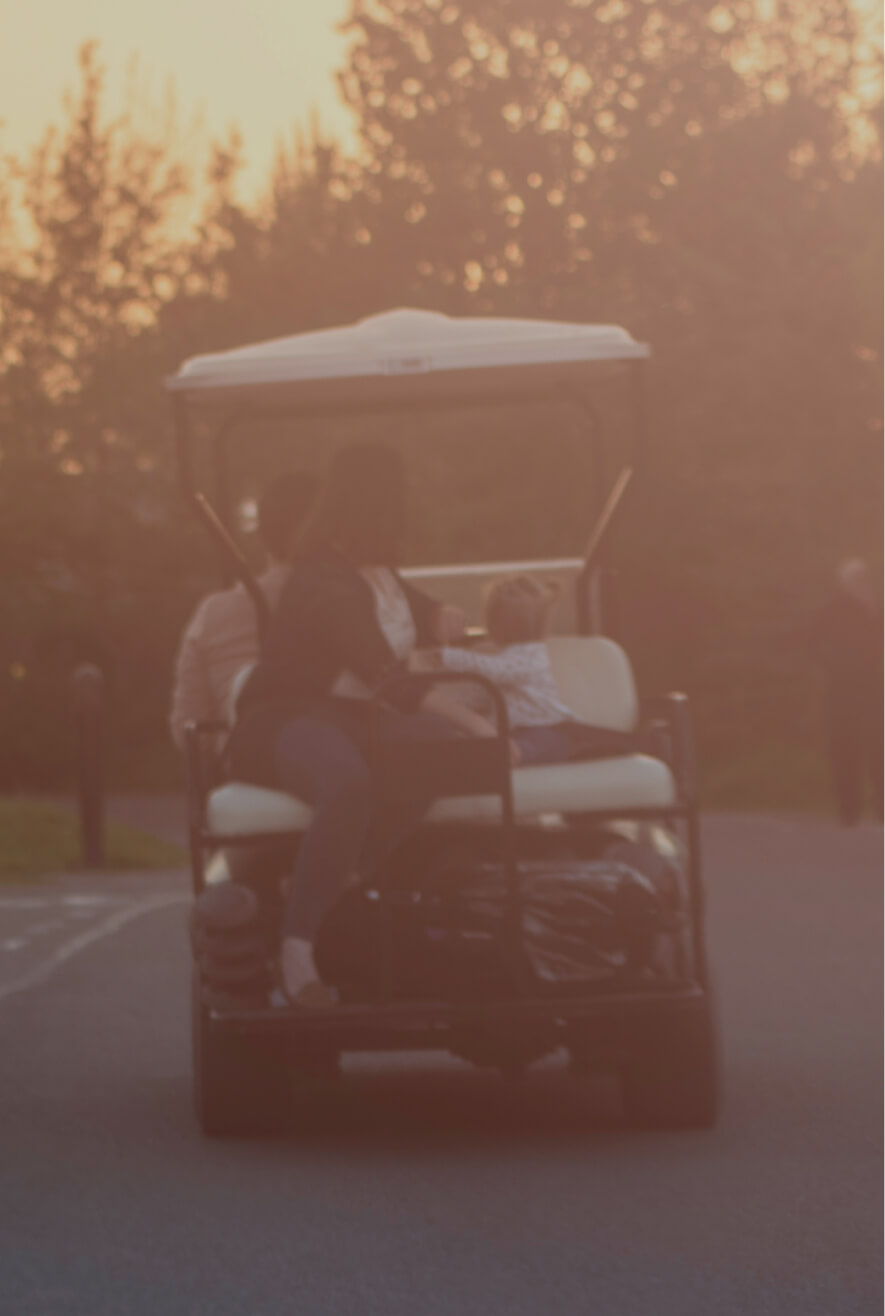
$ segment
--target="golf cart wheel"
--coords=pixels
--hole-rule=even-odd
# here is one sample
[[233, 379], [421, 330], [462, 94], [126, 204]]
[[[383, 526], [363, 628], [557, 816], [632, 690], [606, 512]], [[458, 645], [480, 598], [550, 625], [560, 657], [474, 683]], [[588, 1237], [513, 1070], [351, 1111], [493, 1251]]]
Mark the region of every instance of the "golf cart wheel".
[[709, 1003], [703, 1009], [661, 1020], [656, 1024], [654, 1033], [638, 1045], [622, 1072], [622, 1097], [627, 1120], [634, 1127], [661, 1129], [707, 1129], [715, 1124], [718, 1111], [719, 1074], [715, 1027]]
[[206, 1137], [245, 1137], [275, 1132], [285, 1127], [289, 1110], [289, 1075], [282, 1059], [259, 1048], [250, 1038], [213, 1030], [210, 1025], [209, 1012], [203, 1002], [199, 975], [195, 972], [193, 980], [192, 1020], [193, 1095], [197, 1122]]

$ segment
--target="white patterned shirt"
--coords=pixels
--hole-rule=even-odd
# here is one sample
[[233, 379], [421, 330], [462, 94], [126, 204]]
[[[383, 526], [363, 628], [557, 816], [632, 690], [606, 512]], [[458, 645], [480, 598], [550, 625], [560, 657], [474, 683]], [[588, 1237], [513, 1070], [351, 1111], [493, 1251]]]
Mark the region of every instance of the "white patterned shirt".
[[498, 686], [506, 701], [510, 724], [512, 728], [552, 725], [566, 721], [579, 721], [578, 716], [563, 702], [556, 684], [547, 648], [543, 641], [510, 645], [495, 653], [479, 652], [471, 649], [443, 648], [440, 655], [443, 667], [450, 672], [481, 675], [491, 680]]

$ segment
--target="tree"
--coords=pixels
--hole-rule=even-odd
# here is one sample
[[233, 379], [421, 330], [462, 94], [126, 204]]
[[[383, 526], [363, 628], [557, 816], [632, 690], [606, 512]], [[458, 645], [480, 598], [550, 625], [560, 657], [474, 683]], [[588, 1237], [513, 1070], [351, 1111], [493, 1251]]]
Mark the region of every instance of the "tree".
[[27, 163], [15, 165], [5, 180], [9, 196], [0, 269], [0, 399], [0, 518], [4, 530], [0, 554], [0, 668], [5, 718], [2, 778], [20, 780], [52, 770], [69, 669], [78, 658], [98, 657], [119, 674], [118, 692], [123, 708], [152, 653], [150, 626], [134, 634], [126, 621], [133, 597], [160, 623], [163, 613], [162, 572], [172, 564], [162, 532], [166, 480], [157, 415], [156, 385], [146, 331], [188, 270], [180, 209], [186, 199], [187, 177], [163, 140], [144, 138], [125, 120], [106, 123], [102, 113], [102, 73], [93, 46], [80, 51], [80, 91], [66, 101], [67, 119], [61, 133], [51, 130]]
[[[106, 432], [113, 421], [108, 403], [89, 403], [93, 393], [105, 394], [95, 378], [99, 362], [125, 350], [174, 292], [183, 270], [181, 240], [175, 236], [178, 205], [186, 195], [187, 177], [164, 143], [136, 135], [125, 119], [103, 123], [101, 109], [103, 75], [93, 46], [87, 44], [79, 54], [81, 85], [77, 98], [67, 98], [68, 123], [60, 136], [53, 128], [26, 164], [16, 166], [14, 177], [23, 213], [20, 238], [0, 267], [0, 298], [3, 306], [2, 335], [5, 383], [13, 404], [22, 403], [16, 424], [3, 432], [4, 460], [51, 460], [71, 473], [96, 461], [99, 442], [112, 447], [117, 438]], [[31, 422], [22, 427], [20, 411], [28, 414]], [[65, 428], [65, 418], [75, 418], [74, 428]]]

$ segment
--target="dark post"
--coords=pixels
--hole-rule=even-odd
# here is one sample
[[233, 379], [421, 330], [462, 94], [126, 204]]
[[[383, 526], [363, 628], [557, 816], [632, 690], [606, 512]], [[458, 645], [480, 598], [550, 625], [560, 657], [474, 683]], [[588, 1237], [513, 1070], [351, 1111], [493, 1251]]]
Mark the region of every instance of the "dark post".
[[72, 675], [74, 713], [76, 733], [77, 783], [81, 833], [81, 850], [83, 866], [89, 869], [101, 869], [104, 864], [104, 791], [103, 768], [104, 708], [104, 674], [95, 664], [85, 663], [76, 668]]

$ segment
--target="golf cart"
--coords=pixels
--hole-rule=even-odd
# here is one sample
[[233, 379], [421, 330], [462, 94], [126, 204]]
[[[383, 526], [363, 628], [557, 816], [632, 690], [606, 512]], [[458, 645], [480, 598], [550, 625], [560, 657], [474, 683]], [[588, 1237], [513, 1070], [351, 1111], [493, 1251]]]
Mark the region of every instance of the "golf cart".
[[[169, 380], [181, 481], [189, 502], [255, 604], [260, 637], [266, 634], [269, 607], [232, 529], [227, 462], [231, 443], [260, 421], [412, 412], [566, 399], [586, 419], [589, 443], [603, 444], [592, 392], [603, 379], [626, 391], [631, 454], [602, 496], [581, 558], [406, 571], [438, 597], [465, 600], [490, 574], [515, 568], [570, 580], [569, 630], [547, 640], [555, 680], [566, 703], [590, 724], [623, 731], [651, 728], [653, 752], [510, 770], [506, 705], [495, 687], [485, 690], [498, 715], [498, 740], [452, 740], [423, 769], [422, 788], [435, 802], [415, 837], [371, 884], [346, 893], [314, 948], [320, 973], [341, 992], [338, 1006], [323, 1010], [293, 1009], [274, 993], [273, 970], [282, 911], [281, 881], [312, 814], [307, 804], [284, 792], [220, 777], [206, 749], [228, 725], [193, 725], [187, 729], [190, 845], [195, 907], [210, 912], [194, 933], [193, 1025], [195, 1101], [199, 1123], [207, 1135], [248, 1135], [290, 1118], [297, 1086], [334, 1072], [342, 1052], [439, 1049], [517, 1075], [537, 1058], [565, 1047], [576, 1075], [602, 1068], [619, 1074], [627, 1118], [637, 1125], [691, 1128], [713, 1124], [717, 1100], [716, 1044], [707, 968], [693, 745], [687, 700], [680, 694], [639, 701], [628, 658], [605, 632], [604, 552], [645, 442], [644, 381], [648, 348], [617, 327], [496, 319], [455, 319], [426, 311], [396, 310], [350, 325], [194, 358]], [[387, 746], [375, 735], [370, 770], [379, 798], [396, 798], [417, 771], [412, 746]], [[215, 505], [199, 487], [197, 445], [208, 437], [215, 468]], [[253, 855], [247, 876], [231, 881], [218, 855]]]

